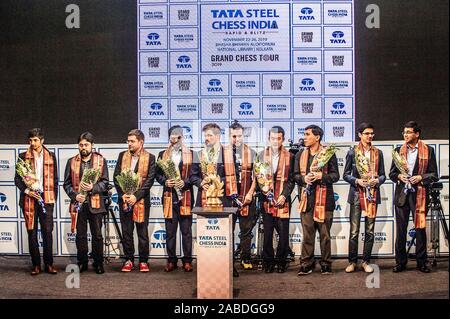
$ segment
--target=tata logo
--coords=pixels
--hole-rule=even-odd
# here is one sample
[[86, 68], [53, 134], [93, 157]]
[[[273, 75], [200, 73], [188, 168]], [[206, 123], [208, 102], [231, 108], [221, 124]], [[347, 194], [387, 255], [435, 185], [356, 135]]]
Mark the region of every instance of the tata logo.
[[1, 204], [5, 202], [7, 198], [5, 194], [4, 193], [0, 193], [0, 211], [9, 211], [9, 209], [8, 205], [4, 204]]
[[179, 69], [192, 69], [192, 64], [188, 62], [191, 60], [189, 56], [183, 55], [179, 57], [178, 60], [179, 63], [176, 64], [176, 67]]
[[153, 237], [157, 240], [164, 241], [162, 240], [166, 240], [167, 236], [166, 231], [164, 230], [158, 230], [153, 233]]
[[221, 81], [218, 79], [211, 79], [209, 82], [210, 87], [207, 88], [208, 92], [223, 92], [223, 90], [221, 86]]
[[310, 21], [315, 20], [315, 17], [311, 14], [313, 13], [313, 9], [308, 7], [305, 7], [300, 10], [300, 11], [302, 15], [299, 16], [299, 19], [302, 20]]
[[338, 204], [338, 201], [340, 197], [335, 191], [334, 194], [334, 201], [336, 202], [336, 206], [335, 210], [339, 212], [342, 211], [342, 208], [340, 204]]
[[162, 104], [158, 103], [153, 103], [150, 105], [151, 111], [149, 111], [149, 115], [154, 116], [164, 116], [164, 112], [159, 110], [163, 109], [161, 108], [163, 107]]
[[216, 218], [209, 218], [208, 220], [208, 224], [213, 225], [219, 224], [218, 223], [218, 219]]
[[160, 242], [152, 243], [151, 242], [152, 248], [163, 248], [163, 250], [166, 246], [166, 245], [165, 241], [167, 237], [167, 234], [165, 230], [158, 230], [153, 233], [153, 237]]
[[146, 41], [146, 44], [149, 45], [161, 45], [161, 41], [159, 41], [160, 35], [157, 33], [149, 33], [147, 37], [150, 41]]
[[412, 244], [411, 243], [413, 239], [415, 236], [415, 229], [413, 228], [409, 230], [408, 233], [408, 234], [411, 239], [412, 240], [407, 240], [406, 245], [409, 246], [410, 244], [413, 246], [415, 246], [415, 240]]
[[206, 229], [209, 230], [220, 230], [219, 225], [218, 227], [218, 222], [219, 222], [217, 218], [209, 218], [208, 220], [208, 224], [210, 225], [206, 225]]
[[181, 126], [182, 130], [183, 128], [184, 135], [184, 139], [188, 140], [192, 140], [193, 136], [192, 138], [192, 129], [190, 127], [186, 126]]
[[334, 31], [332, 34], [332, 39], [330, 39], [330, 42], [333, 44], [345, 44], [346, 42], [344, 38], [344, 32], [340, 31]]
[[331, 114], [334, 115], [345, 115], [347, 114], [344, 108], [345, 108], [345, 104], [342, 102], [338, 102], [340, 101], [333, 103], [332, 106]]
[[254, 115], [254, 112], [250, 109], [252, 109], [252, 104], [248, 102], [244, 102], [240, 104], [240, 109], [242, 110], [238, 110], [238, 114], [241, 115]]
[[303, 91], [316, 91], [315, 87], [314, 86], [314, 80], [310, 78], [305, 78], [301, 80], [301, 82], [302, 86], [300, 86], [300, 90]]
[[114, 202], [116, 204], [118, 204], [118, 201], [119, 197], [117, 193], [115, 193], [111, 195], [111, 199], [113, 203]]

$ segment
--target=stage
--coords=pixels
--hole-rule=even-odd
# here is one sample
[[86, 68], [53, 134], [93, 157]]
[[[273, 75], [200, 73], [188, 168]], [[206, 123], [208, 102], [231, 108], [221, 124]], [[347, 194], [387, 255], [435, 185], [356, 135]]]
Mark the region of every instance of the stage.
[[[297, 276], [299, 266], [298, 257], [295, 262], [290, 264], [288, 271], [282, 274], [276, 273], [269, 274], [256, 270], [245, 271], [237, 264], [241, 276], [234, 279], [234, 299], [324, 299], [445, 299], [449, 299], [449, 285], [448, 258], [439, 258], [437, 267], [429, 274], [424, 274], [415, 269], [415, 261], [410, 259], [407, 271], [397, 274], [391, 271], [396, 262], [392, 259], [376, 259], [372, 261], [380, 267], [380, 288], [366, 288], [367, 274], [359, 270], [351, 275], [344, 272], [347, 261], [343, 259], [333, 260], [333, 275], [321, 275], [319, 265], [311, 275], [301, 277]], [[71, 274], [64, 272], [65, 267], [74, 260], [67, 257], [55, 257], [55, 264], [59, 271], [57, 275], [43, 273], [35, 277], [30, 276], [31, 263], [28, 256], [1, 256], [0, 261], [0, 298], [11, 299], [39, 299], [43, 298], [60, 299], [90, 299], [94, 298], [107, 299], [196, 299], [196, 264], [194, 260], [194, 272], [188, 274], [180, 269], [171, 273], [164, 273], [165, 259], [150, 259], [150, 273], [140, 273], [136, 270], [130, 273], [120, 273], [121, 261], [117, 259], [111, 260], [111, 264], [105, 265], [106, 274], [96, 275], [91, 265], [88, 271], [81, 274], [80, 288], [66, 289], [66, 277]]]

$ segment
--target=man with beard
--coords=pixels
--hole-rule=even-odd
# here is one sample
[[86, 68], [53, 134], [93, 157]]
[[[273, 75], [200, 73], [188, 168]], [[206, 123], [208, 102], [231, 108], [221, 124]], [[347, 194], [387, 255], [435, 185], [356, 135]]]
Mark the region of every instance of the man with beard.
[[[102, 216], [107, 212], [102, 195], [107, 189], [109, 183], [107, 161], [101, 154], [93, 151], [94, 136], [90, 133], [86, 132], [80, 135], [78, 139], [78, 144], [79, 154], [69, 159], [66, 165], [63, 188], [71, 200], [70, 209], [70, 213], [72, 221], [71, 227], [71, 231], [76, 233], [77, 258], [81, 273], [88, 269], [88, 248], [87, 227], [88, 221], [92, 237], [92, 255], [94, 262], [93, 264], [96, 274], [104, 274], [103, 258]], [[98, 180], [94, 183], [87, 183], [81, 180], [86, 169], [99, 169], [99, 175]]]
[[58, 193], [58, 185], [57, 164], [55, 154], [47, 149], [44, 145], [44, 136], [40, 128], [33, 128], [28, 133], [29, 149], [25, 152], [20, 154], [19, 157], [30, 164], [36, 174], [37, 182], [42, 193], [29, 189], [21, 177], [16, 172], [15, 177], [15, 185], [20, 191], [20, 200], [19, 204], [23, 212], [28, 236], [29, 249], [33, 267], [30, 275], [37, 275], [41, 273], [41, 262], [37, 231], [39, 220], [43, 243], [43, 256], [46, 272], [52, 274], [57, 274], [57, 270], [53, 265], [52, 239], [53, 223], [53, 212]]
[[[128, 134], [127, 142], [129, 150], [120, 152], [114, 173], [114, 183], [118, 194], [119, 200], [120, 217], [122, 229], [124, 254], [126, 259], [122, 268], [122, 272], [130, 272], [133, 268], [135, 250], [134, 245], [133, 235], [135, 224], [138, 237], [139, 263], [139, 272], [149, 272], [148, 260], [149, 254], [149, 244], [148, 225], [150, 210], [150, 189], [154, 183], [155, 173], [155, 156], [147, 152], [143, 147], [145, 137], [142, 131], [133, 128]], [[117, 182], [116, 178], [123, 171], [129, 169], [139, 174], [140, 180], [140, 187], [134, 194], [130, 195], [125, 194]]]

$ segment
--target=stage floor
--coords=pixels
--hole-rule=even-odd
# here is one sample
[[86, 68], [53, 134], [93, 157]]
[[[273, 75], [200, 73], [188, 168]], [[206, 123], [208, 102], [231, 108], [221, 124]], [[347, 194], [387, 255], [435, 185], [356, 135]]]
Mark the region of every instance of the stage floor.
[[[350, 274], [345, 273], [346, 259], [340, 259], [333, 261], [333, 275], [321, 275], [319, 265], [314, 272], [307, 276], [296, 276], [299, 266], [298, 257], [295, 262], [291, 264], [287, 272], [282, 274], [275, 273], [267, 274], [257, 270], [245, 271], [238, 265], [240, 277], [234, 279], [234, 294], [236, 299], [268, 299], [276, 297], [278, 299], [306, 299], [329, 298], [351, 299], [356, 298], [430, 298], [449, 299], [449, 268], [448, 258], [441, 258], [431, 274], [424, 274], [415, 269], [415, 260], [410, 260], [407, 271], [397, 274], [392, 272], [395, 261], [391, 259], [376, 259], [372, 261], [380, 266], [380, 288], [366, 288], [367, 275], [361, 271]], [[55, 264], [59, 271], [56, 276], [43, 273], [33, 278], [29, 273], [31, 265], [29, 256], [0, 256], [0, 298], [105, 298], [109, 299], [114, 298], [179, 299], [196, 298], [196, 273], [194, 260], [194, 272], [186, 273], [180, 269], [171, 273], [164, 273], [165, 259], [150, 259], [150, 273], [140, 273], [136, 271], [129, 273], [120, 273], [121, 260], [113, 260], [105, 267], [106, 273], [102, 275], [95, 274], [90, 264], [88, 271], [81, 274], [80, 289], [68, 289], [65, 284], [66, 278], [69, 274], [63, 271], [67, 265], [74, 262], [74, 259], [66, 257], [55, 257]]]

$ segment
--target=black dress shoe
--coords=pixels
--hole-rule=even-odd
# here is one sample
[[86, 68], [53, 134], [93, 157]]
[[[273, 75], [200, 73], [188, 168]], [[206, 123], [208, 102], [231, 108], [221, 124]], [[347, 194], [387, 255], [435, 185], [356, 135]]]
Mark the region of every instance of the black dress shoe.
[[430, 273], [431, 271], [429, 267], [425, 264], [421, 266], [419, 266], [417, 267], [420, 272], [425, 273]]
[[284, 273], [286, 270], [286, 265], [284, 264], [279, 264], [277, 268], [277, 273]]
[[406, 270], [406, 266], [404, 265], [397, 264], [393, 269], [394, 274], [395, 273], [398, 273], [403, 271]]
[[104, 267], [103, 264], [97, 264], [99, 265], [94, 265], [94, 267], [96, 274], [101, 274], [105, 273]]
[[233, 277], [239, 277], [239, 273], [235, 267], [233, 265]]
[[81, 273], [88, 270], [88, 263], [78, 263], [80, 273]]
[[269, 264], [265, 266], [265, 273], [273, 273], [274, 271], [274, 266], [273, 264]]

